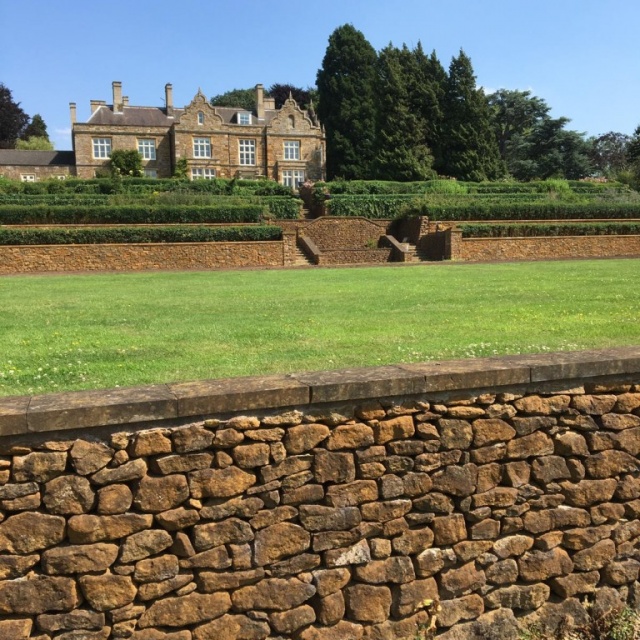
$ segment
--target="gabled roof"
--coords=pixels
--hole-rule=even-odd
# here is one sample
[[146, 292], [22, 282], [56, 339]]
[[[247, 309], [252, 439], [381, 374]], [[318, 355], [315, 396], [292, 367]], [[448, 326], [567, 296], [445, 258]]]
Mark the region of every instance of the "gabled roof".
[[0, 149], [0, 165], [29, 166], [75, 166], [75, 153], [72, 151], [54, 151], [28, 150], [6, 149]]
[[87, 122], [88, 124], [109, 126], [113, 125], [136, 126], [165, 127], [170, 127], [183, 111], [182, 109], [174, 109], [174, 117], [167, 116], [164, 108], [152, 107], [124, 106], [122, 113], [114, 113], [111, 105], [104, 105], [99, 107], [90, 117]]

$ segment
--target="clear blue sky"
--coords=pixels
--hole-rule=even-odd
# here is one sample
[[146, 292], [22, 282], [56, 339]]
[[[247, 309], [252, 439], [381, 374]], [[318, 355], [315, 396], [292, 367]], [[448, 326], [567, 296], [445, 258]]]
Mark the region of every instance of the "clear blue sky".
[[571, 128], [594, 135], [612, 130], [630, 134], [640, 122], [640, 2], [636, 0], [400, 0], [322, 0], [318, 2], [288, 3], [245, 0], [241, 3], [215, 0], [151, 0], [92, 2], [85, 0], [0, 0], [0, 79], [30, 116], [40, 112], [58, 149], [70, 148], [68, 102], [77, 102], [79, 121], [89, 118], [89, 99], [111, 100], [111, 81], [120, 79], [132, 105], [163, 105], [164, 84], [173, 83], [175, 106], [188, 104], [200, 86], [207, 96], [262, 83], [267, 87], [276, 82], [304, 86], [313, 85], [333, 29], [350, 22], [379, 50], [390, 42], [413, 46], [420, 40], [427, 51], [434, 49], [445, 67], [462, 47], [471, 58], [479, 84], [488, 89], [529, 89], [552, 107], [552, 115], [572, 118]]

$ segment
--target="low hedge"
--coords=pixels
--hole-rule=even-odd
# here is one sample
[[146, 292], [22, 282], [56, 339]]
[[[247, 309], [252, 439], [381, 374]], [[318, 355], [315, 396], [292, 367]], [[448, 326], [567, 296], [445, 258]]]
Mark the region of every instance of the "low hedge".
[[332, 195], [326, 204], [328, 215], [343, 217], [358, 216], [374, 219], [392, 219], [400, 216], [408, 205], [416, 198], [412, 194], [395, 194], [393, 195]]
[[282, 232], [279, 227], [265, 225], [248, 227], [223, 227], [219, 228], [205, 227], [148, 227], [144, 228], [126, 227], [104, 228], [54, 228], [14, 229], [0, 228], [0, 245], [55, 245], [78, 244], [163, 243], [208, 242], [236, 242], [281, 240]]
[[479, 238], [557, 236], [640, 235], [640, 223], [614, 222], [606, 223], [573, 223], [551, 224], [464, 224], [457, 226], [462, 232], [463, 238]]
[[156, 206], [152, 207], [135, 205], [111, 206], [66, 206], [62, 207], [42, 205], [31, 206], [19, 205], [15, 206], [3, 205], [0, 209], [0, 224], [143, 224], [166, 223], [255, 223], [261, 220], [263, 207], [259, 205], [231, 206]]

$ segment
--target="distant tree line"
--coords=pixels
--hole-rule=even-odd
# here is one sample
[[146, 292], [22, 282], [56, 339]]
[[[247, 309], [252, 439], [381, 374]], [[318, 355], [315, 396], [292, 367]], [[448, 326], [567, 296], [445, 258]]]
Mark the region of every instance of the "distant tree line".
[[46, 124], [40, 115], [36, 114], [32, 117], [25, 113], [19, 102], [15, 102], [9, 88], [0, 82], [0, 148], [9, 149], [53, 150], [53, 145], [49, 139]]

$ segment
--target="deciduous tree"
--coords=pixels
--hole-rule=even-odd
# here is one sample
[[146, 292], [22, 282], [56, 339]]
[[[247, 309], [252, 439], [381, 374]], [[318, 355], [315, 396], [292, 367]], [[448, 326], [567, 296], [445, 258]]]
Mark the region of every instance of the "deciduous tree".
[[15, 147], [16, 140], [20, 138], [29, 122], [29, 117], [20, 106], [20, 103], [15, 102], [8, 87], [0, 83], [0, 148], [10, 149]]
[[43, 119], [39, 114], [35, 114], [25, 129], [21, 137], [24, 140], [34, 137], [43, 138], [49, 141], [49, 136], [47, 131], [47, 127]]
[[211, 105], [215, 106], [232, 107], [242, 109], [248, 111], [254, 111], [256, 104], [256, 97], [255, 88], [249, 89], [234, 89], [212, 97], [210, 100]]

